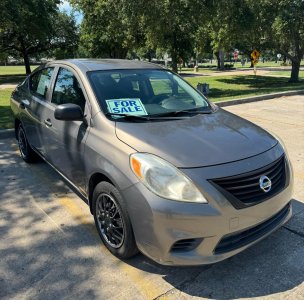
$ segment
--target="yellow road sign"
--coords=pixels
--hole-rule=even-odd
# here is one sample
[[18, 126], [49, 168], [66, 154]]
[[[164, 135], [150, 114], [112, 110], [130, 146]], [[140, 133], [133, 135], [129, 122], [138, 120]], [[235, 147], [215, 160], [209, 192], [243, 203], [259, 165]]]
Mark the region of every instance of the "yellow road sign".
[[254, 49], [251, 53], [251, 57], [253, 62], [253, 64], [257, 64], [260, 56], [260, 52], [258, 50]]

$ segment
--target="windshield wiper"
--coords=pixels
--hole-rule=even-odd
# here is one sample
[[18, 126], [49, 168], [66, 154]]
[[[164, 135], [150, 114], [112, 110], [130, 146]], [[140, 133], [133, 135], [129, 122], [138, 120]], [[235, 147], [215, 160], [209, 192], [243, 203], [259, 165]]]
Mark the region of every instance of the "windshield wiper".
[[183, 119], [183, 117], [179, 116], [161, 114], [143, 115], [136, 115], [126, 114], [112, 113], [108, 112], [104, 114], [108, 116], [120, 116], [124, 118], [122, 119], [137, 120], [145, 120], [149, 121], [158, 120], [170, 120]]
[[105, 115], [110, 116], [117, 116], [124, 117], [126, 119], [131, 119], [146, 120], [150, 120], [150, 117], [147, 115], [138, 115], [126, 114], [112, 113], [108, 112], [106, 113], [105, 114]]
[[160, 117], [173, 116], [177, 116], [181, 114], [208, 114], [212, 113], [212, 110], [198, 110], [190, 109], [188, 110], [183, 110], [167, 112], [158, 114], [153, 114], [149, 116], [154, 117]]

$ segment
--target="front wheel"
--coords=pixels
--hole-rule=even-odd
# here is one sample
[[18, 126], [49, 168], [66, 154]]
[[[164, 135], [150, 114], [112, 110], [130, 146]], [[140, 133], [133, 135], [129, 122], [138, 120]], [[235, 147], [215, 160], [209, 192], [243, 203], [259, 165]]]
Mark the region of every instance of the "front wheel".
[[24, 161], [28, 163], [32, 163], [36, 161], [37, 159], [37, 155], [33, 150], [29, 144], [27, 139], [26, 136], [23, 126], [20, 124], [17, 130], [17, 140], [19, 148], [20, 154]]
[[100, 182], [95, 188], [93, 195], [93, 213], [96, 227], [103, 242], [110, 252], [116, 256], [123, 259], [129, 258], [133, 256], [138, 252], [130, 220], [127, 211], [126, 206], [118, 190], [111, 184], [107, 182]]

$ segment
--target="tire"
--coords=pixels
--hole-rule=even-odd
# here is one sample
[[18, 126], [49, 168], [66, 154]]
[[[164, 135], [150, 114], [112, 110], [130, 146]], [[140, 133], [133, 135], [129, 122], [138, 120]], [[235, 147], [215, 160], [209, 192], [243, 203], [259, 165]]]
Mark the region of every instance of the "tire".
[[111, 253], [121, 259], [126, 259], [131, 257], [138, 253], [138, 251], [135, 240], [130, 220], [127, 212], [126, 205], [117, 189], [111, 184], [107, 182], [101, 182], [94, 188], [92, 203], [93, 212], [96, 228], [104, 244]]
[[25, 162], [30, 163], [36, 162], [38, 157], [37, 155], [31, 147], [28, 142], [28, 141], [26, 137], [25, 131], [22, 125], [20, 123], [19, 126], [17, 130], [17, 140], [20, 153], [20, 154], [22, 158]]

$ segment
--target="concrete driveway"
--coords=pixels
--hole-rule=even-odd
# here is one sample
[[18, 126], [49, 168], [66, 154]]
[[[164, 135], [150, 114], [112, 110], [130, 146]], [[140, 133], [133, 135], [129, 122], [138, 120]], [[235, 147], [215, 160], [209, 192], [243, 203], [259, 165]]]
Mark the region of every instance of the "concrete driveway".
[[220, 299], [243, 298], [304, 299], [304, 144], [304, 96], [289, 97], [234, 106], [226, 109], [242, 116], [274, 132], [282, 138], [286, 144], [295, 172], [295, 185], [293, 205], [295, 215], [288, 224], [255, 246], [223, 262], [206, 266], [186, 268], [164, 267], [158, 265], [141, 255], [124, 262], [113, 257], [102, 244], [96, 232], [92, 217], [86, 204], [75, 194], [69, 188], [51, 168], [43, 162], [27, 166], [19, 157], [15, 141], [11, 139], [0, 140], [0, 299], [150, 299], [166, 299], [213, 298]]

